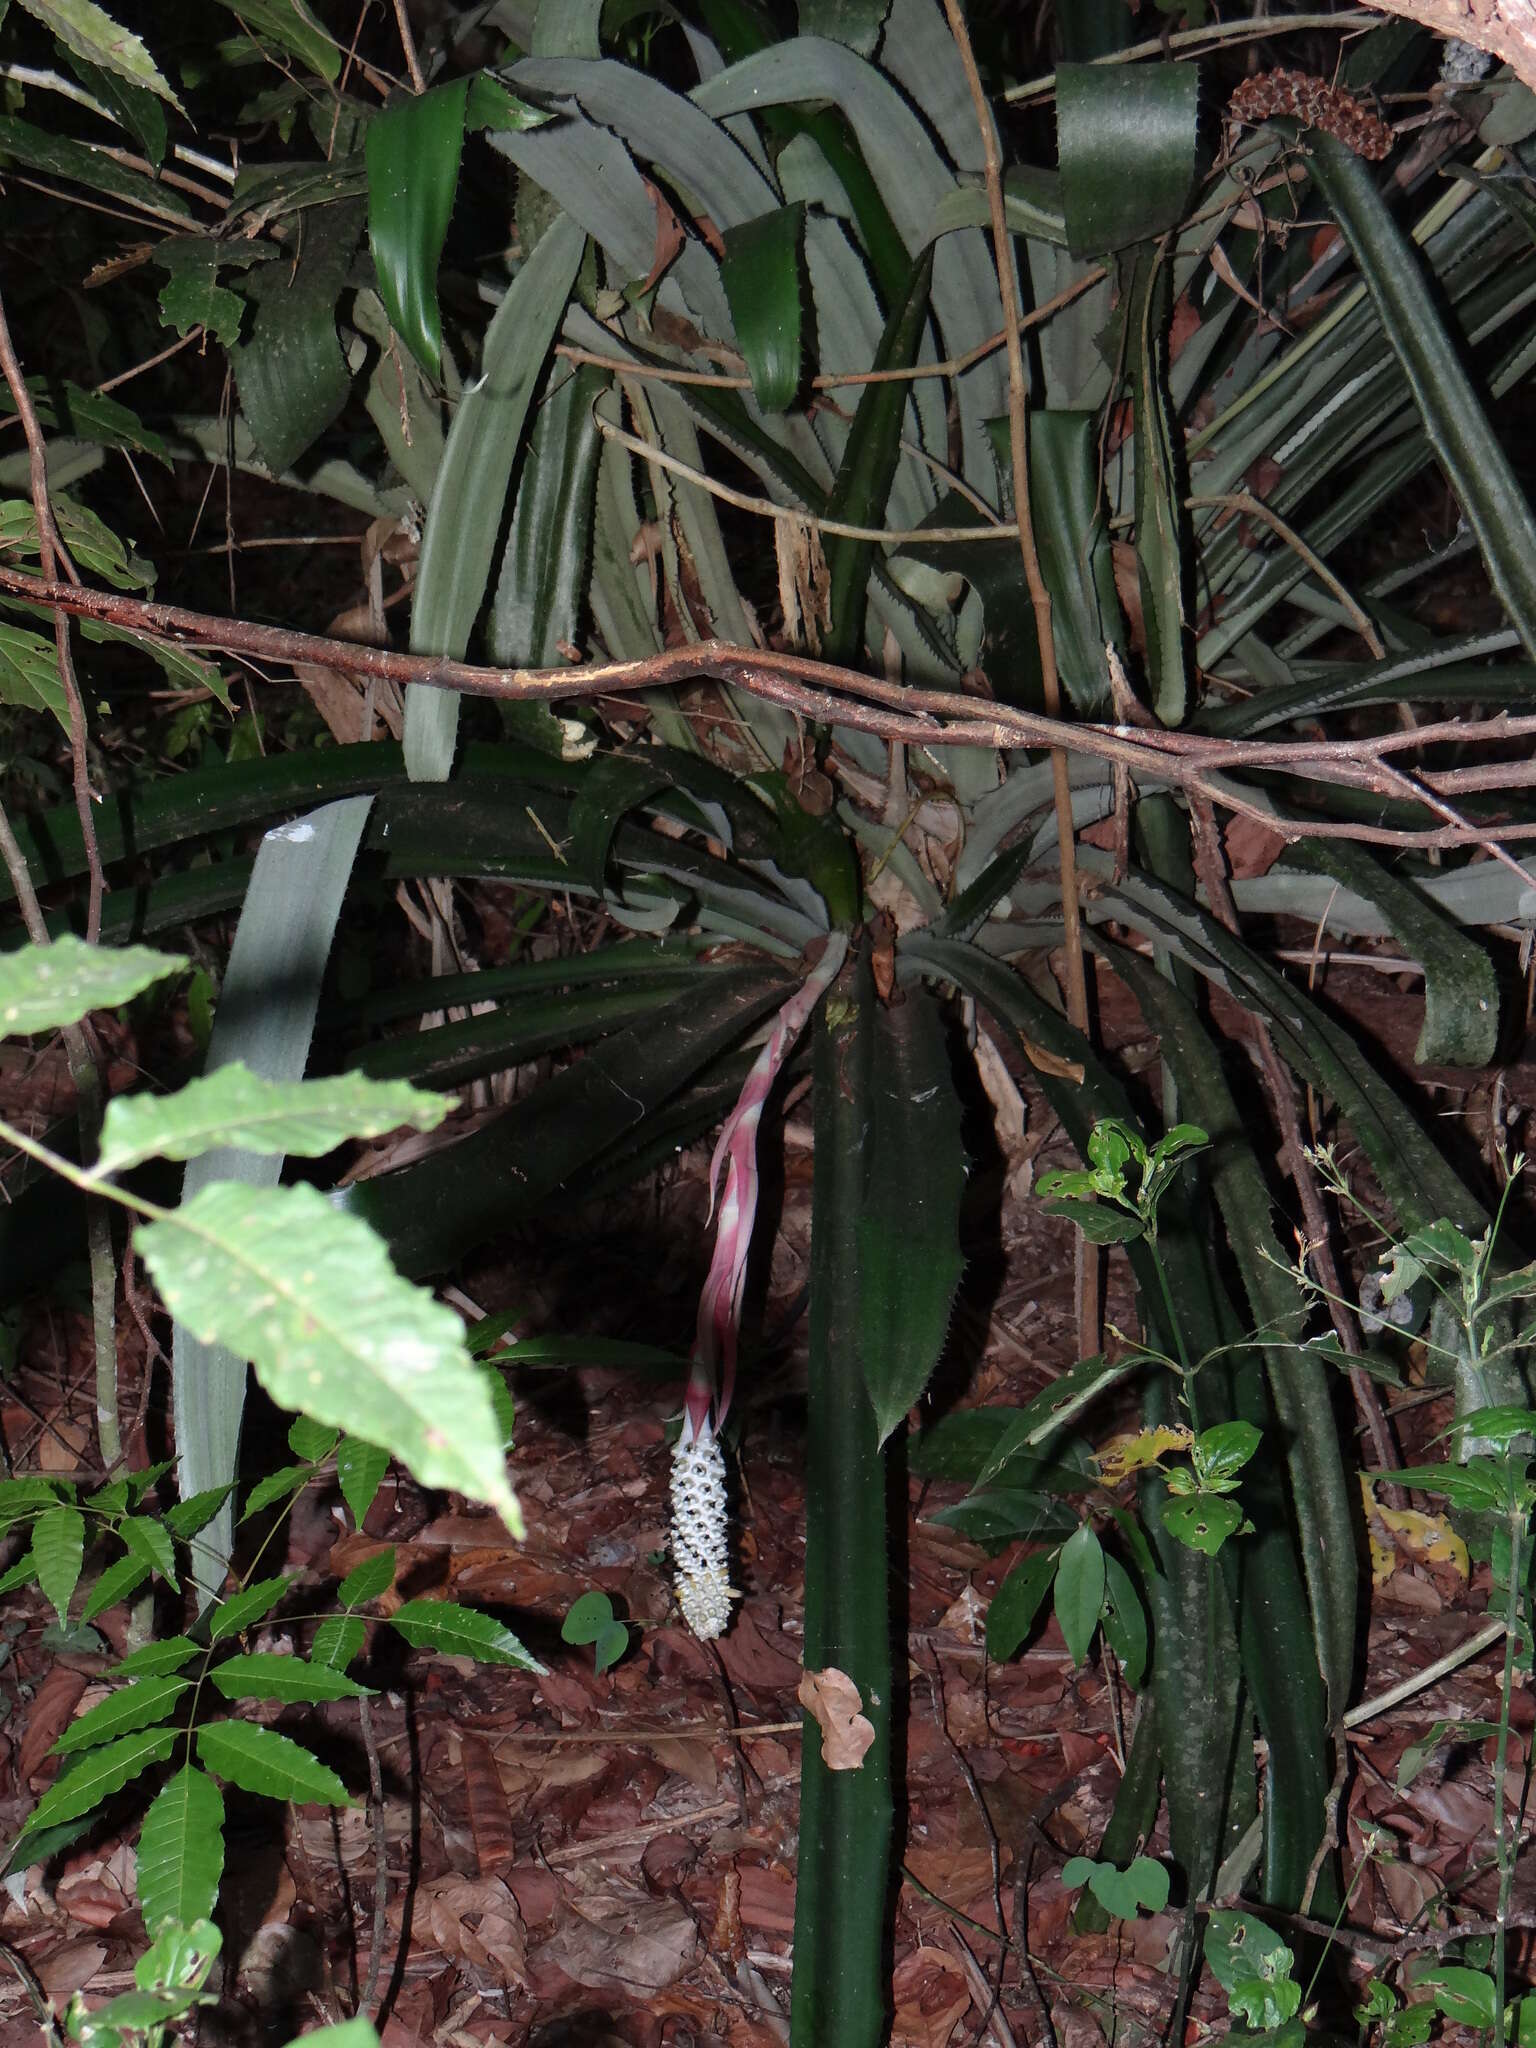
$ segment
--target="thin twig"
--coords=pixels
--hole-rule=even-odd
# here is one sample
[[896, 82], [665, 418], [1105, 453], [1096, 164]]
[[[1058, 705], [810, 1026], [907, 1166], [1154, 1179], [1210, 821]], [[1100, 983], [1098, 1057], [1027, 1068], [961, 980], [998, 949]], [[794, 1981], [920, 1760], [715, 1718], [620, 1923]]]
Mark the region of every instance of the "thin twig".
[[400, 39], [414, 93], [421, 94], [426, 90], [426, 81], [420, 65], [407, 12], [406, 0], [394, 0], [394, 10]]
[[[178, 645], [272, 663], [321, 665], [349, 675], [451, 690], [492, 700], [550, 702], [623, 695], [707, 678], [819, 721], [923, 746], [1060, 748], [1123, 766], [1141, 780], [1207, 795], [1217, 808], [1253, 819], [1284, 840], [1334, 838], [1401, 848], [1480, 847], [1498, 858], [1501, 841], [1536, 839], [1536, 822], [1515, 820], [1492, 830], [1462, 820], [1423, 830], [1320, 817], [1288, 818], [1223, 778], [1227, 769], [1257, 774], [1282, 768], [1324, 783], [1389, 795], [1403, 788], [1387, 757], [1447, 741], [1500, 748], [1536, 736], [1536, 716], [1454, 720], [1362, 738], [1286, 742], [1217, 739], [1197, 732], [1064, 721], [977, 697], [888, 681], [801, 655], [706, 641], [637, 659], [544, 669], [486, 667], [189, 610], [131, 596], [52, 582], [0, 566], [0, 589], [34, 604], [123, 626]], [[1521, 786], [1536, 787], [1536, 753], [1527, 752]], [[1433, 809], [1433, 794], [1414, 781], [1407, 793]], [[1511, 763], [1496, 763], [1501, 779]]]
[[[46, 445], [27, 384], [13, 345], [3, 300], [0, 296], [0, 362], [28, 447], [31, 491], [43, 578], [52, 583], [60, 570], [72, 585], [80, 580], [58, 534], [49, 496]], [[104, 878], [93, 817], [94, 796], [89, 784], [86, 724], [83, 703], [74, 671], [67, 616], [61, 611], [55, 612], [55, 634], [59, 675], [67, 706], [74, 790], [89, 881], [85, 940], [93, 945], [99, 939]]]
[[368, 1765], [370, 1819], [374, 1852], [374, 1900], [372, 1940], [366, 1979], [359, 1998], [358, 2017], [377, 2019], [375, 2002], [388, 1930], [388, 1886], [387, 1837], [381, 1762], [367, 1697], [358, 1696], [360, 1730]]
[[1488, 1622], [1479, 1630], [1419, 1672], [1411, 1674], [1379, 1694], [1358, 1704], [1343, 1716], [1343, 1726], [1355, 1728], [1426, 1690], [1502, 1639], [1505, 1632], [1504, 1620], [1500, 1618]]
[[1267, 524], [1334, 596], [1347, 613], [1374, 660], [1386, 660], [1386, 649], [1368, 615], [1330, 568], [1293, 528], [1259, 499], [1248, 492], [1196, 494], [1184, 500], [1190, 509], [1210, 507], [1233, 510]]

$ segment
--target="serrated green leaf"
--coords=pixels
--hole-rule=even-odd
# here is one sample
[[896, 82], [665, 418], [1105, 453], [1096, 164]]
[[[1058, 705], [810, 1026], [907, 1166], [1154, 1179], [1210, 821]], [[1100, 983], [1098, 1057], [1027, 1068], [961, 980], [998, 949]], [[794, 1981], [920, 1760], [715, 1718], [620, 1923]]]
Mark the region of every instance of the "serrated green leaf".
[[334, 84], [340, 74], [343, 53], [303, 0], [218, 0], [239, 21], [243, 29], [258, 38], [267, 38], [299, 59], [325, 81]]
[[310, 1463], [283, 1467], [269, 1474], [251, 1489], [240, 1517], [242, 1523], [279, 1500], [287, 1499], [301, 1490], [314, 1477], [314, 1468]]
[[988, 1604], [986, 1620], [987, 1657], [998, 1663], [1009, 1660], [1026, 1640], [1056, 1572], [1060, 1548], [1028, 1554], [1013, 1565]]
[[396, 1549], [391, 1545], [367, 1558], [345, 1577], [338, 1590], [338, 1598], [348, 1609], [361, 1606], [385, 1593], [393, 1585], [396, 1567]]
[[50, 713], [67, 733], [69, 726], [69, 712], [59, 674], [56, 645], [53, 639], [0, 621], [0, 702], [16, 708]]
[[189, 1764], [174, 1775], [158, 1793], [142, 1821], [136, 1854], [138, 1896], [146, 1927], [152, 1934], [165, 1924], [187, 1925], [213, 1912], [224, 1864], [224, 1801], [217, 1785], [203, 1772]]
[[44, 1793], [28, 1819], [22, 1841], [45, 1828], [73, 1820], [89, 1812], [154, 1763], [160, 1762], [169, 1756], [178, 1736], [174, 1729], [152, 1728], [137, 1732], [101, 1748], [85, 1751], [76, 1765]]
[[274, 1730], [235, 1720], [225, 1720], [201, 1725], [196, 1736], [199, 1757], [206, 1768], [225, 1781], [258, 1796], [338, 1807], [354, 1804], [340, 1778], [301, 1745]]
[[181, 103], [156, 66], [143, 42], [90, 0], [20, 0], [25, 9], [46, 26], [76, 56], [166, 100], [180, 110]]
[[314, 1664], [296, 1656], [282, 1653], [255, 1653], [229, 1658], [209, 1673], [211, 1683], [228, 1700], [273, 1700], [288, 1703], [308, 1703], [371, 1696], [371, 1688], [360, 1685], [326, 1663]]
[[490, 1615], [450, 1602], [419, 1599], [406, 1602], [385, 1620], [410, 1644], [446, 1655], [466, 1656], [485, 1663], [509, 1665], [538, 1674], [546, 1668], [524, 1648], [519, 1639]]
[[18, 1479], [0, 1480], [0, 1531], [7, 1529], [15, 1522], [54, 1505], [63, 1497], [69, 1497], [73, 1489], [61, 1489], [60, 1484], [37, 1476], [30, 1476]]
[[344, 1434], [338, 1445], [336, 1455], [338, 1483], [344, 1499], [359, 1530], [388, 1469], [390, 1455], [378, 1445]]
[[110, 1675], [116, 1677], [160, 1673], [178, 1670], [195, 1656], [201, 1654], [200, 1647], [188, 1636], [179, 1636], [145, 1645], [122, 1659], [111, 1671]]
[[1100, 255], [1155, 238], [1181, 221], [1197, 167], [1199, 73], [1194, 65], [1166, 63], [1120, 68], [1070, 63], [1059, 66], [1056, 82], [1059, 161], [1068, 243], [1073, 255]]
[[288, 1429], [288, 1445], [295, 1458], [313, 1465], [320, 1463], [332, 1453], [339, 1439], [339, 1431], [333, 1426], [315, 1421], [312, 1417], [301, 1415], [294, 1418]]
[[165, 1512], [164, 1523], [176, 1539], [189, 1542], [210, 1522], [233, 1490], [231, 1485], [226, 1484], [207, 1489], [173, 1505]]
[[160, 1520], [147, 1516], [125, 1516], [116, 1529], [131, 1555], [161, 1574], [173, 1588], [178, 1587], [172, 1534]]
[[375, 1234], [308, 1186], [257, 1187], [215, 1182], [166, 1218], [137, 1231], [137, 1244], [172, 1313], [199, 1337], [252, 1359], [259, 1379], [278, 1403], [343, 1427], [354, 1427], [401, 1459], [424, 1485], [451, 1488], [496, 1508], [513, 1532], [521, 1534], [521, 1517], [508, 1483], [490, 1400], [463, 1345], [462, 1324], [452, 1312], [399, 1277]]
[[12, 116], [0, 118], [0, 162], [14, 160], [49, 177], [63, 178], [128, 205], [155, 220], [181, 227], [191, 223], [191, 208], [187, 200], [173, 188], [123, 164], [103, 151]]
[[797, 202], [726, 228], [720, 274], [738, 344], [746, 359], [756, 403], [765, 414], [784, 411], [794, 399], [802, 372], [802, 243], [805, 221], [805, 204]]
[[311, 1646], [311, 1663], [317, 1666], [323, 1665], [341, 1671], [357, 1656], [363, 1645], [366, 1634], [365, 1623], [356, 1615], [336, 1615], [325, 1618], [316, 1628]]
[[31, 1035], [78, 1022], [95, 1010], [116, 1008], [138, 996], [143, 990], [186, 965], [185, 956], [165, 954], [136, 946], [108, 948], [89, 945], [67, 933], [46, 946], [27, 945], [0, 957], [0, 1030], [7, 1035]]
[[0, 1596], [33, 1583], [37, 1576], [35, 1562], [28, 1551], [0, 1576]]
[[216, 1643], [241, 1632], [263, 1619], [284, 1596], [292, 1582], [294, 1574], [283, 1574], [259, 1581], [230, 1596], [215, 1609], [210, 1625], [210, 1641]]
[[364, 144], [369, 188], [368, 234], [380, 293], [392, 327], [419, 361], [435, 378], [441, 365], [441, 321], [437, 292], [437, 273], [452, 210], [463, 148], [468, 80], [462, 77], [421, 93], [401, 95], [371, 120]]
[[222, 246], [204, 238], [187, 236], [161, 242], [152, 260], [169, 273], [169, 281], [159, 290], [158, 301], [161, 323], [184, 337], [202, 328], [226, 349], [238, 340], [247, 305], [238, 293], [216, 282]]
[[1061, 1549], [1055, 1577], [1054, 1610], [1075, 1667], [1085, 1662], [1103, 1607], [1106, 1575], [1104, 1551], [1090, 1523], [1083, 1523]]
[[69, 61], [77, 77], [107, 113], [140, 145], [141, 152], [157, 170], [163, 165], [169, 139], [165, 107], [153, 91], [132, 83], [128, 79], [71, 51]]
[[131, 1553], [104, 1569], [92, 1587], [82, 1607], [80, 1621], [87, 1624], [111, 1607], [129, 1598], [151, 1576], [152, 1566], [146, 1559]]
[[172, 1704], [188, 1689], [188, 1681], [174, 1676], [146, 1677], [116, 1691], [69, 1725], [53, 1746], [52, 1753], [61, 1754], [98, 1746], [134, 1731], [167, 1721]]
[[103, 1172], [122, 1173], [155, 1156], [184, 1161], [223, 1145], [262, 1154], [320, 1157], [348, 1139], [379, 1137], [406, 1124], [419, 1131], [434, 1130], [452, 1105], [450, 1098], [421, 1091], [403, 1082], [381, 1082], [353, 1073], [322, 1080], [283, 1082], [265, 1080], [236, 1060], [168, 1095], [137, 1094], [113, 1099], [104, 1119], [98, 1165]]
[[61, 1624], [67, 1624], [69, 1603], [79, 1579], [84, 1553], [84, 1517], [76, 1507], [59, 1505], [43, 1513], [33, 1525], [31, 1556], [40, 1588], [58, 1615]]
[[86, 1496], [85, 1504], [99, 1515], [108, 1517], [121, 1515], [127, 1507], [130, 1498], [128, 1480], [124, 1477], [107, 1483]]

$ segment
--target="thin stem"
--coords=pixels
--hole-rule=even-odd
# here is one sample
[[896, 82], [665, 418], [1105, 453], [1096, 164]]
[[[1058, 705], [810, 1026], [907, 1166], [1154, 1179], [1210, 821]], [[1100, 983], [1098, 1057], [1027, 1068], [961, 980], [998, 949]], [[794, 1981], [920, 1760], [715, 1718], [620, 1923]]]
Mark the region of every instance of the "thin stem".
[[[1172, 50], [1215, 48], [1225, 43], [1264, 39], [1287, 31], [1374, 27], [1379, 16], [1365, 9], [1348, 13], [1306, 13], [1283, 17], [1266, 17], [1257, 22], [1247, 19], [1183, 30], [1164, 37], [1150, 39], [1091, 61], [1102, 66], [1124, 65], [1140, 59], [1164, 57]], [[1052, 73], [1008, 89], [1002, 97], [1011, 102], [1020, 103], [1053, 96], [1057, 75]]]
[[[13, 345], [3, 301], [0, 296], [0, 364], [28, 446], [31, 493], [38, 534], [39, 557], [44, 579], [54, 581], [60, 567], [71, 584], [80, 580], [59, 537], [49, 497], [46, 446], [31, 395]], [[96, 836], [93, 808], [94, 796], [89, 783], [85, 713], [72, 660], [67, 615], [61, 611], [55, 613], [55, 637], [59, 674], [67, 708], [74, 790], [89, 881], [85, 937], [89, 944], [99, 941], [104, 877]]]
[[387, 1841], [381, 1761], [368, 1698], [358, 1697], [359, 1724], [368, 1767], [370, 1820], [374, 1852], [374, 1905], [371, 1948], [366, 1979], [359, 1998], [358, 2017], [378, 2019], [374, 2006], [388, 1931], [389, 1878], [387, 1856]]
[[407, 12], [406, 0], [394, 0], [394, 9], [398, 31], [410, 78], [413, 92], [419, 95], [426, 90], [426, 82], [419, 60]]
[[1527, 1540], [1527, 1514], [1518, 1508], [1508, 1515], [1510, 1558], [1504, 1622], [1505, 1642], [1494, 1775], [1493, 1819], [1499, 1879], [1493, 1958], [1495, 2001], [1494, 2041], [1504, 2041], [1504, 2015], [1506, 1992], [1506, 1950], [1508, 1917], [1518, 1852], [1518, 1830], [1511, 1831], [1508, 1824], [1505, 1782], [1511, 1713], [1513, 1669], [1519, 1628], [1519, 1598]]

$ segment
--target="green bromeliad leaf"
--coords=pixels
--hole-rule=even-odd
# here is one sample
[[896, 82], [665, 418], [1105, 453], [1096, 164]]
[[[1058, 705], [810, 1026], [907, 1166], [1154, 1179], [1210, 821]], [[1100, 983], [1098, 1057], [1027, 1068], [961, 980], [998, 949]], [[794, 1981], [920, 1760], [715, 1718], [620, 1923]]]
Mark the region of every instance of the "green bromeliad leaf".
[[738, 342], [746, 359], [757, 404], [765, 413], [782, 412], [791, 404], [800, 380], [802, 360], [802, 306], [801, 247], [806, 213], [802, 201], [726, 228], [721, 276]]
[[405, 1603], [385, 1619], [411, 1645], [445, 1654], [467, 1656], [486, 1663], [509, 1665], [534, 1673], [542, 1673], [545, 1667], [527, 1651], [518, 1638], [488, 1614], [448, 1601], [417, 1599]]
[[398, 1082], [379, 1082], [354, 1073], [321, 1080], [280, 1082], [263, 1079], [238, 1060], [161, 1097], [145, 1093], [117, 1098], [106, 1109], [98, 1165], [101, 1172], [124, 1172], [154, 1156], [184, 1161], [221, 1146], [280, 1155], [319, 1157], [348, 1139], [378, 1137], [405, 1124], [423, 1132], [436, 1128], [451, 1105], [451, 1099]]
[[199, 1727], [196, 1738], [199, 1758], [208, 1770], [244, 1791], [274, 1799], [341, 1807], [354, 1804], [340, 1778], [298, 1743], [272, 1729], [226, 1719]]
[[252, 1360], [261, 1383], [279, 1404], [341, 1427], [353, 1427], [401, 1459], [425, 1485], [450, 1488], [495, 1507], [513, 1531], [521, 1532], [521, 1517], [508, 1483], [492, 1407], [454, 1313], [399, 1277], [374, 1233], [307, 1186], [267, 1188], [215, 1181], [177, 1211], [137, 1232], [138, 1246], [173, 1315], [199, 1337]]
[[0, 958], [0, 1031], [9, 1036], [31, 1035], [76, 1023], [95, 1010], [115, 1008], [133, 999], [149, 986], [186, 965], [185, 957], [134, 946], [108, 949], [91, 946], [67, 933], [47, 946], [25, 946]]
[[138, 1897], [148, 1931], [169, 1924], [185, 1926], [212, 1912], [224, 1864], [224, 1802], [219, 1788], [206, 1773], [188, 1764], [169, 1780], [152, 1803], [142, 1823], [136, 1852]]
[[441, 319], [437, 293], [437, 274], [457, 186], [463, 145], [468, 79], [461, 77], [423, 93], [401, 96], [370, 122], [365, 144], [369, 189], [369, 240], [382, 298], [392, 326], [425, 368], [437, 376], [441, 361]]
[[1088, 64], [1064, 64], [1057, 73], [1058, 140], [1068, 242], [1072, 253], [1099, 255], [1153, 239], [1181, 221], [1197, 165], [1199, 73], [1193, 65], [1164, 63], [1131, 70]]

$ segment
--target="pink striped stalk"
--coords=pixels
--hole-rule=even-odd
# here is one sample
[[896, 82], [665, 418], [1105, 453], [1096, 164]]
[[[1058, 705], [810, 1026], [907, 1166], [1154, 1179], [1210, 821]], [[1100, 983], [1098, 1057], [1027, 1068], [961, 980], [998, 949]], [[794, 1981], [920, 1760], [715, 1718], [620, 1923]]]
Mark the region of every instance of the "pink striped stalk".
[[710, 1167], [711, 1217], [722, 1163], [726, 1164], [711, 1265], [701, 1295], [682, 1430], [675, 1450], [671, 1485], [675, 1582], [684, 1617], [695, 1634], [705, 1639], [720, 1634], [729, 1621], [725, 1471], [717, 1437], [733, 1396], [742, 1298], [759, 1193], [756, 1141], [764, 1105], [788, 1053], [847, 956], [847, 935], [836, 931], [828, 935], [815, 968], [781, 1010], [718, 1140]]

